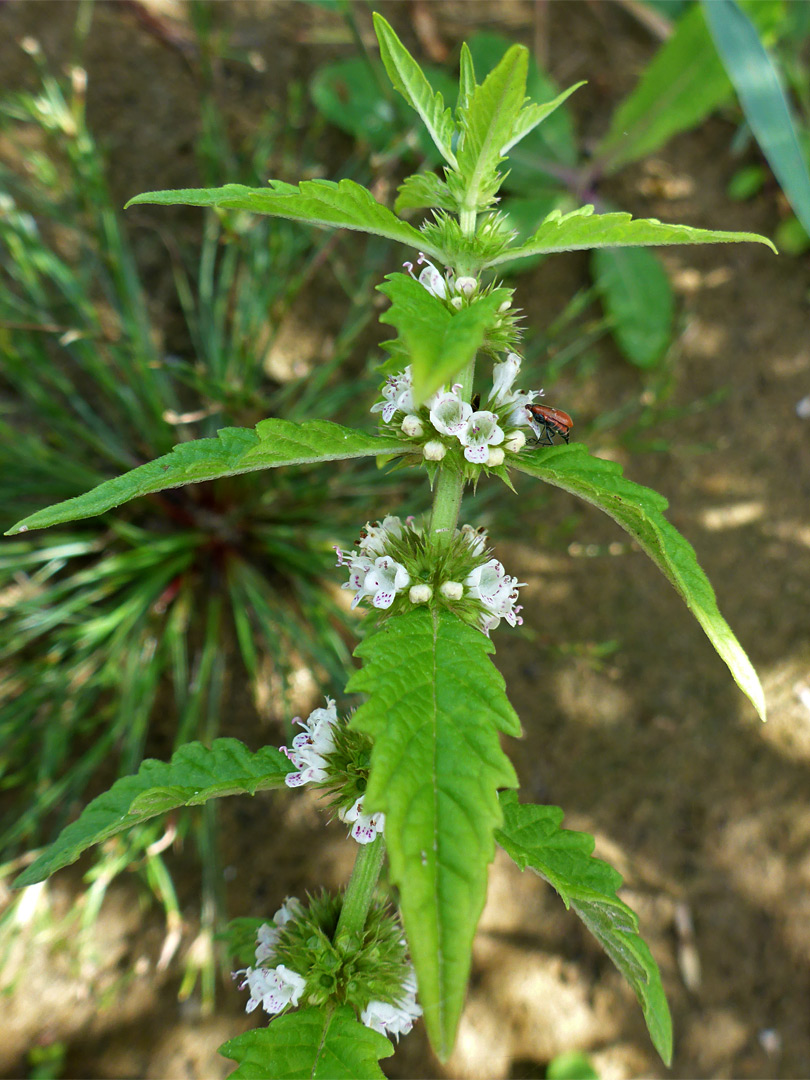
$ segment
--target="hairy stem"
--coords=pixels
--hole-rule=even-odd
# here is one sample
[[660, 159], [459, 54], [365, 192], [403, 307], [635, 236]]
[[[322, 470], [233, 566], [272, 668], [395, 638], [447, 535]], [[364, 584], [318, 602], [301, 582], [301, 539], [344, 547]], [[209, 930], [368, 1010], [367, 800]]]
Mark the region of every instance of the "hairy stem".
[[378, 835], [375, 840], [365, 845], [358, 845], [358, 853], [349, 883], [346, 889], [334, 941], [336, 945], [356, 939], [362, 934], [374, 895], [383, 862], [385, 847], [382, 835]]

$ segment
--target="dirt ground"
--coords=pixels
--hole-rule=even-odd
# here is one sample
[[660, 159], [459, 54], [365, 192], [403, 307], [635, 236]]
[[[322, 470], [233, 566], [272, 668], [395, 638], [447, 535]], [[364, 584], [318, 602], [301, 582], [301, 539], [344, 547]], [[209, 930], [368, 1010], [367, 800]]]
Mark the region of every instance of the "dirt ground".
[[[679, 298], [679, 335], [672, 360], [672, 404], [684, 412], [655, 428], [670, 449], [629, 456], [609, 432], [591, 439], [589, 448], [622, 461], [630, 478], [658, 489], [671, 501], [670, 519], [690, 539], [717, 592], [721, 608], [764, 679], [771, 719], [763, 727], [684, 606], [645, 555], [632, 550], [611, 520], [557, 492], [542, 515], [520, 519], [522, 541], [496, 546], [510, 570], [525, 581], [526, 633], [500, 634], [497, 659], [526, 735], [509, 746], [528, 799], [562, 805], [568, 826], [594, 833], [598, 851], [625, 875], [624, 899], [639, 913], [643, 933], [661, 967], [675, 1025], [675, 1055], [671, 1074], [656, 1059], [634, 997], [600, 949], [549, 888], [497, 857], [475, 950], [474, 973], [456, 1052], [445, 1067], [434, 1059], [419, 1028], [383, 1066], [390, 1077], [540, 1078], [550, 1058], [568, 1049], [586, 1049], [604, 1080], [640, 1077], [810, 1077], [810, 520], [810, 428], [794, 407], [810, 391], [809, 260], [773, 255], [760, 245], [671, 248], [662, 254]], [[67, 1041], [64, 1077], [220, 1077], [230, 1071], [215, 1047], [249, 1024], [240, 994], [224, 987], [215, 1020], [177, 999], [177, 972], [155, 973], [163, 932], [155, 912], [138, 909], [133, 890], [116, 885], [98, 924], [96, 967], [78, 973], [64, 957], [50, 957], [27, 970], [9, 1000], [0, 1065], [5, 1076], [18, 1076], [29, 1046]], [[113, 189], [122, 199], [142, 189], [192, 184], [193, 82], [181, 49], [155, 35], [130, 4], [98, 4], [86, 55], [91, 121], [108, 148]], [[231, 914], [270, 914], [285, 895], [346, 880], [351, 853], [339, 828], [323, 832], [311, 800], [225, 800]], [[635, 214], [707, 227], [773, 233], [779, 218], [774, 190], [747, 204], [729, 203], [724, 192], [735, 166], [728, 152], [732, 125], [716, 117], [610, 183], [606, 195]], [[542, 8], [550, 70], [559, 84], [591, 80], [571, 101], [584, 137], [596, 138], [657, 43], [618, 3], [558, 1]], [[338, 21], [313, 5], [263, 2], [217, 5], [236, 42], [267, 57], [267, 71], [233, 78], [224, 88], [234, 110], [282, 98], [289, 79], [339, 53], [327, 31]], [[0, 69], [9, 88], [24, 82], [26, 66], [14, 43], [26, 33], [37, 35], [51, 58], [63, 57], [78, 5], [13, 2], [0, 6]], [[430, 4], [442, 41], [451, 48], [477, 28], [497, 29], [533, 46], [539, 9], [521, 0]], [[641, 377], [607, 345], [591, 378], [559, 383], [555, 396], [582, 424], [642, 393]], [[546, 325], [587, 274], [584, 256], [553, 259], [517, 282], [529, 327]], [[377, 4], [415, 51], [409, 3]], [[51, 888], [51, 903], [69, 906], [76, 879], [65, 873]], [[146, 9], [185, 24], [184, 6], [162, 2]], [[707, 411], [688, 408], [720, 387], [727, 395]], [[594, 646], [616, 640], [609, 658], [597, 661]]]

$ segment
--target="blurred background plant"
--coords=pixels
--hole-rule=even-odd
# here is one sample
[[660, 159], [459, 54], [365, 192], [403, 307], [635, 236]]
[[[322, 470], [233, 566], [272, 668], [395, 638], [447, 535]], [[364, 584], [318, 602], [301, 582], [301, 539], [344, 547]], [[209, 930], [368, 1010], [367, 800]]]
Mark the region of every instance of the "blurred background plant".
[[[85, 121], [86, 73], [77, 61], [66, 77], [51, 72], [35, 40], [22, 43], [39, 69], [38, 91], [6, 95], [0, 102], [5, 149], [0, 174], [0, 492], [6, 526], [33, 509], [73, 495], [169, 450], [174, 443], [276, 415], [355, 420], [375, 391], [369, 366], [354, 358], [354, 379], [337, 378], [373, 315], [372, 297], [389, 251], [384, 243], [368, 244], [363, 258], [351, 257], [333, 236], [239, 214], [207, 214], [198, 244], [165, 239], [177, 289], [174, 302], [156, 317], [105, 177], [105, 159]], [[49, 839], [97, 788], [136, 770], [145, 755], [168, 757], [175, 745], [224, 733], [246, 736], [250, 723], [270, 723], [342, 682], [350, 657], [349, 619], [332, 584], [333, 544], [346, 539], [393, 485], [374, 465], [344, 470], [280, 470], [271, 484], [259, 473], [135, 502], [127, 511], [3, 546], [0, 552], [0, 746], [0, 855], [8, 870], [20, 864], [26, 850]], [[203, 186], [237, 181], [260, 186], [269, 175], [313, 175], [322, 167], [314, 153], [317, 122], [302, 145], [289, 142], [297, 117], [266, 113], [249, 145], [233, 145], [216, 98], [213, 75], [221, 44], [211, 30], [210, 9], [199, 3], [192, 8], [200, 98], [200, 132], [195, 149]], [[166, 838], [145, 828], [103, 850], [75, 916], [87, 939], [109, 883], [126, 868], [136, 869], [165, 909], [172, 947], [179, 943], [180, 915], [174, 884], [163, 860]], [[202, 936], [189, 954], [189, 971], [202, 970], [206, 1002], [213, 996], [213, 942], [221, 883], [213, 807], [179, 817], [172, 823], [170, 841], [193, 831], [203, 872]], [[342, 320], [331, 339], [305, 343], [305, 323], [296, 340], [296, 313], [314, 272], [334, 290]], [[180, 325], [177, 355], [163, 346], [172, 315]], [[77, 51], [90, 27], [91, 6], [79, 7]], [[4, 942], [15, 927], [15, 907], [4, 914]]]

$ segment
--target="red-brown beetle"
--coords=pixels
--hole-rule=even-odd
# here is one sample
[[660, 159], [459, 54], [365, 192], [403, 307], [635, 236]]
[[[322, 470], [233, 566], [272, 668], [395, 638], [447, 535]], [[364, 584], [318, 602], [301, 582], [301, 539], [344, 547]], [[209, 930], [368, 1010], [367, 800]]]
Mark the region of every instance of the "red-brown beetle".
[[545, 440], [547, 445], [554, 445], [553, 437], [558, 434], [567, 444], [569, 440], [569, 434], [573, 424], [572, 418], [564, 411], [548, 406], [536, 404], [529, 404], [525, 406], [531, 427], [539, 441]]

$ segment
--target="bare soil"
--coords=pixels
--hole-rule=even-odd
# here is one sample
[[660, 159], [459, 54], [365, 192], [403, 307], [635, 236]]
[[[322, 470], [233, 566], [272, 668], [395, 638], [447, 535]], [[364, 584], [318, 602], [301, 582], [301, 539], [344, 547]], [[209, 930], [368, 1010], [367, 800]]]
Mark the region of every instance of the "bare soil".
[[[659, 963], [674, 1016], [677, 1046], [671, 1075], [654, 1055], [635, 999], [598, 946], [546, 886], [497, 857], [476, 947], [473, 978], [456, 1052], [446, 1066], [435, 1061], [418, 1029], [384, 1066], [391, 1077], [539, 1078], [554, 1055], [576, 1047], [590, 1052], [604, 1080], [638, 1077], [810, 1077], [810, 709], [798, 696], [810, 683], [810, 453], [808, 424], [794, 408], [810, 392], [809, 259], [774, 256], [760, 245], [669, 248], [662, 255], [679, 298], [679, 336], [670, 361], [673, 416], [655, 427], [668, 449], [630, 456], [610, 431], [590, 438], [590, 449], [622, 461], [628, 476], [667, 495], [671, 520], [693, 543], [718, 595], [721, 608], [764, 679], [771, 714], [762, 727], [687, 610], [645, 556], [632, 548], [611, 521], [560, 492], [511, 531], [523, 539], [497, 547], [511, 571], [525, 581], [525, 633], [500, 634], [497, 659], [525, 728], [524, 740], [508, 744], [528, 799], [562, 805], [568, 826], [594, 833], [599, 853], [624, 873], [623, 897], [640, 915], [643, 933]], [[214, 1019], [177, 999], [177, 969], [155, 971], [164, 933], [154, 910], [139, 909], [136, 890], [125, 883], [115, 888], [98, 925], [96, 963], [78, 972], [65, 957], [48, 955], [24, 969], [8, 1005], [0, 1065], [5, 1076], [21, 1076], [30, 1046], [67, 1042], [64, 1077], [218, 1077], [230, 1071], [215, 1047], [249, 1024], [240, 994], [225, 986]], [[108, 148], [112, 188], [121, 201], [138, 190], [194, 184], [195, 83], [184, 51], [142, 20], [132, 4], [98, 4], [85, 55], [91, 121]], [[572, 102], [585, 138], [595, 138], [657, 45], [624, 7], [611, 3], [448, 2], [427, 7], [449, 49], [477, 28], [497, 29], [534, 47], [539, 16], [551, 72], [561, 85], [588, 78]], [[312, 800], [264, 797], [224, 804], [231, 914], [271, 914], [285, 895], [345, 881], [352, 855], [340, 829], [323, 831]], [[724, 190], [736, 166], [728, 151], [733, 126], [716, 117], [614, 180], [604, 194], [636, 215], [773, 235], [780, 211], [774, 187], [747, 205], [729, 203]], [[266, 58], [265, 72], [227, 65], [221, 89], [237, 124], [271, 101], [283, 109], [287, 84], [352, 45], [334, 38], [340, 20], [313, 5], [263, 2], [215, 4], [215, 18], [241, 48]], [[7, 88], [32, 83], [29, 64], [14, 43], [26, 33], [38, 37], [53, 63], [65, 62], [77, 4], [10, 2], [0, 7], [0, 60]], [[599, 412], [639, 398], [644, 379], [605, 343], [590, 377], [559, 382], [554, 397], [585, 427]], [[573, 254], [547, 262], [517, 283], [529, 327], [546, 325], [587, 275], [587, 259]], [[153, 275], [155, 309], [170, 290], [159, 247], [144, 233], [135, 236], [144, 271]], [[411, 27], [425, 6], [383, 2], [377, 5], [419, 54]], [[192, 942], [196, 877], [190, 855], [177, 855], [189, 921], [183, 947]], [[168, 1], [140, 9], [182, 31], [189, 11]], [[78, 878], [65, 873], [50, 890], [50, 904], [70, 906]], [[727, 393], [708, 409], [692, 408], [720, 387]], [[611, 640], [618, 647], [601, 661], [596, 647]]]

